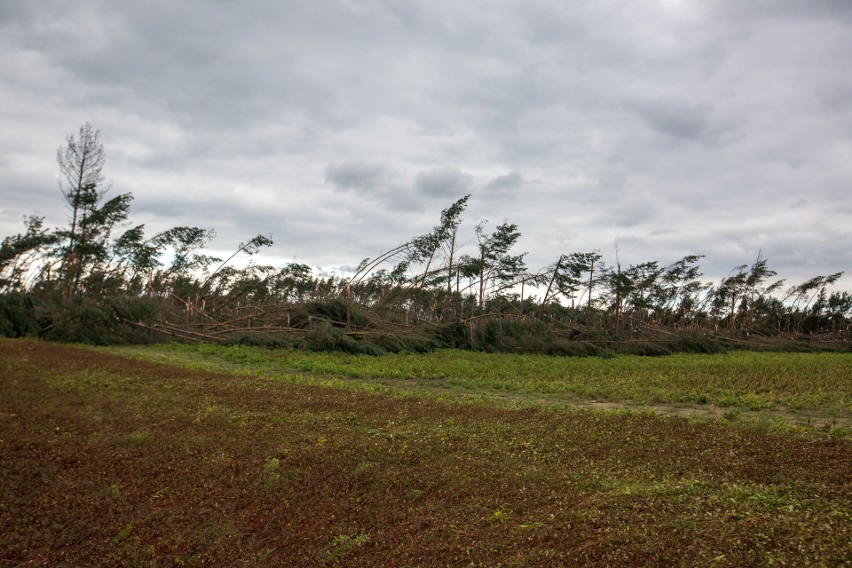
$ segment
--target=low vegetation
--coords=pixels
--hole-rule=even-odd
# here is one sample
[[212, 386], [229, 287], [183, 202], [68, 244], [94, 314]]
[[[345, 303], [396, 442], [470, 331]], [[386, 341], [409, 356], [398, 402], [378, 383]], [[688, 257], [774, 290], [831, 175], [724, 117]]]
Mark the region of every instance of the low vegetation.
[[341, 387], [454, 398], [480, 398], [501, 399], [512, 404], [545, 404], [606, 402], [625, 407], [645, 406], [670, 411], [729, 409], [729, 417], [761, 411], [768, 417], [782, 418], [793, 423], [852, 426], [852, 357], [846, 353], [783, 353], [736, 351], [718, 354], [678, 354], [667, 357], [646, 357], [627, 355], [608, 357], [563, 358], [530, 354], [474, 353], [452, 349], [423, 354], [391, 354], [381, 357], [331, 352], [312, 352], [242, 346], [192, 345], [172, 343], [152, 346], [114, 348], [114, 352], [194, 369], [270, 376], [293, 382], [312, 381]]
[[[402, 397], [302, 384], [258, 376], [256, 370], [305, 366], [295, 354], [239, 348], [190, 355], [232, 365], [231, 374], [185, 369], [112, 355], [90, 349], [22, 340], [0, 340], [0, 550], [5, 563], [49, 566], [162, 564], [167, 565], [486, 565], [490, 566], [617, 565], [842, 565], [852, 554], [852, 445], [848, 438], [730, 428], [723, 424], [643, 413], [529, 407], [514, 409], [483, 402], [452, 405], [425, 397]], [[678, 357], [663, 359], [567, 360], [487, 356], [526, 377], [540, 364], [542, 376], [555, 376], [551, 361], [581, 365], [573, 371], [615, 377], [618, 365], [632, 366], [649, 377], [667, 375], [659, 363], [684, 364]], [[424, 381], [437, 380], [425, 364], [418, 372], [415, 359], [321, 356], [316, 366], [335, 364], [335, 375], [382, 372], [376, 365], [393, 361]], [[816, 392], [848, 404], [847, 394], [823, 379], [806, 388], [774, 381], [759, 369], [751, 373], [753, 383], [805, 398]], [[704, 369], [748, 367], [740, 354], [706, 357]], [[428, 356], [437, 368], [458, 377], [456, 353], [439, 352]], [[793, 359], [774, 359], [802, 376], [815, 367], [810, 355], [797, 367]], [[827, 374], [849, 386], [833, 356], [826, 357]], [[740, 379], [729, 377], [726, 389], [749, 389]], [[484, 369], [485, 355], [471, 357], [471, 369]], [[252, 372], [233, 373], [247, 364]], [[662, 384], [675, 384], [673, 373]]]

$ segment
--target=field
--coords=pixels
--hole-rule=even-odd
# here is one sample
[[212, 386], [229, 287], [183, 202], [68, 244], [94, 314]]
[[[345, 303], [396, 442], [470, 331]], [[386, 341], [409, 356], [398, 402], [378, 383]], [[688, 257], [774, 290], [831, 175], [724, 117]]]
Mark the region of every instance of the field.
[[374, 358], [245, 348], [162, 346], [107, 351], [30, 341], [1, 340], [0, 349], [0, 561], [34, 566], [125, 565], [487, 566], [684, 565], [693, 566], [842, 565], [852, 559], [852, 443], [848, 431], [852, 385], [852, 356], [825, 354], [734, 354], [656, 358], [573, 359], [447, 352]]
[[532, 405], [646, 409], [668, 414], [719, 416], [764, 428], [806, 425], [833, 428], [836, 434], [847, 434], [852, 422], [852, 354], [845, 353], [758, 353], [745, 351], [711, 355], [680, 354], [664, 357], [565, 358], [542, 355], [495, 354], [448, 350], [425, 354], [391, 354], [381, 357], [230, 346], [168, 344], [153, 346], [116, 348], [114, 353], [206, 371], [259, 374], [290, 382], [312, 384], [383, 393], [410, 394], [447, 400], [475, 400], [519, 406]]

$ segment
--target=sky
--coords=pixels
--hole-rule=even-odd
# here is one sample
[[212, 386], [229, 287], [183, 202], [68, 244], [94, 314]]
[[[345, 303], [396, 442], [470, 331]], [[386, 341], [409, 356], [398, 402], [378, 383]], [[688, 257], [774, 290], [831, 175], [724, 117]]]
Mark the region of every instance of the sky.
[[[133, 193], [132, 223], [145, 223], [150, 234], [180, 224], [216, 229], [213, 251], [224, 255], [260, 232], [276, 241], [260, 260], [276, 264], [298, 262], [340, 273], [433, 227], [443, 210], [465, 194], [472, 194], [459, 235], [469, 251], [475, 245], [474, 226], [480, 221], [516, 223], [522, 235], [517, 246], [534, 272], [568, 252], [600, 250], [608, 264], [627, 264], [655, 260], [665, 265], [689, 254], [703, 254], [704, 281], [715, 281], [761, 254], [788, 284], [852, 268], [852, 4], [849, 0], [791, 0], [481, 1], [477, 0], [201, 1], [0, 0], [0, 237], [21, 232], [23, 215], [40, 213], [52, 227], [66, 223], [67, 214], [58, 185], [57, 149], [88, 120], [100, 131], [106, 154], [104, 173], [113, 193]], [[839, 286], [852, 290], [852, 275], [846, 274]]]

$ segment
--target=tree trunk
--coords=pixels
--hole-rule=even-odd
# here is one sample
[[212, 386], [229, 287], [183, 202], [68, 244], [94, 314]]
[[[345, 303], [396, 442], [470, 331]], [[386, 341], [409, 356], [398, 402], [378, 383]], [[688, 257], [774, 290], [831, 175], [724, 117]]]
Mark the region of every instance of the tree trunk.
[[593, 282], [594, 262], [594, 258], [592, 258], [590, 264], [590, 274], [588, 288], [588, 308], [591, 309], [592, 305], [592, 292]]

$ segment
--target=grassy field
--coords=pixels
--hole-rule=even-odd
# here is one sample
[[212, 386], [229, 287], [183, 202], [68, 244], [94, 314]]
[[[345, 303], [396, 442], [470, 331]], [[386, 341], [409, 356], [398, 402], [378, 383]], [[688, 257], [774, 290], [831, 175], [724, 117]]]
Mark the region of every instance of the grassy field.
[[114, 348], [114, 352], [145, 359], [210, 371], [259, 374], [289, 381], [382, 392], [409, 393], [455, 400], [467, 398], [522, 404], [619, 406], [633, 408], [649, 408], [666, 413], [684, 413], [732, 418], [760, 418], [759, 424], [767, 426], [770, 422], [817, 425], [845, 435], [852, 425], [852, 353], [763, 353], [742, 351], [723, 354], [680, 354], [664, 357], [621, 356], [605, 359], [595, 357], [571, 358], [536, 355], [494, 354], [447, 350], [424, 354], [392, 354], [380, 357], [229, 346], [168, 344], [155, 346]]
[[[397, 388], [378, 381], [471, 381], [458, 388], [505, 391], [536, 398], [548, 388], [577, 397], [619, 397], [629, 392], [643, 400], [678, 400], [679, 392], [755, 394], [777, 404], [846, 412], [849, 404], [849, 359], [818, 356], [763, 359], [765, 366], [788, 365], [789, 376], [748, 363], [748, 354], [709, 356], [696, 363], [723, 370], [702, 384], [699, 371], [679, 380], [676, 368], [691, 369], [687, 358], [580, 360], [470, 355], [468, 373], [462, 355], [450, 352], [376, 359], [218, 348], [147, 348], [135, 355], [182, 362], [181, 368], [89, 349], [29, 341], [0, 340], [0, 563], [57, 566], [103, 565], [497, 566], [678, 565], [699, 566], [842, 565], [852, 559], [852, 440], [822, 432], [764, 432], [644, 412], [605, 411], [530, 403], [523, 409], [485, 401], [448, 405], [428, 390], [398, 397], [369, 391]], [[662, 392], [642, 398], [643, 389], [629, 385], [621, 365], [655, 383]], [[578, 390], [582, 373], [595, 377], [593, 391]], [[747, 379], [736, 376], [736, 368], [754, 368]]]

